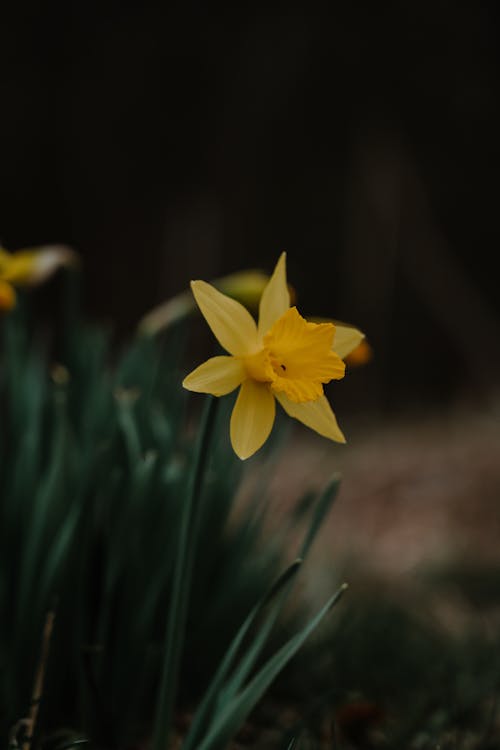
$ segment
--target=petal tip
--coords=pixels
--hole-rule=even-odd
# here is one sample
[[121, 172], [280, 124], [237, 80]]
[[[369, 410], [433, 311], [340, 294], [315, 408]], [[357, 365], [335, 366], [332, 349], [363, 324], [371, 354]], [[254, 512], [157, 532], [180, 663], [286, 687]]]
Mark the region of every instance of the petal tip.
[[239, 459], [242, 461], [244, 461], [251, 457], [255, 453], [246, 454], [242, 454], [237, 451], [234, 446], [232, 446], [235, 453], [238, 459]]
[[182, 381], [182, 387], [187, 390], [191, 392], [201, 392], [195, 387], [193, 387], [192, 379], [193, 373], [196, 371], [192, 371], [192, 372], [185, 376], [183, 380]]
[[286, 263], [287, 255], [286, 251], [282, 251], [280, 255], [276, 264], [275, 270], [279, 269], [284, 268], [285, 276], [286, 279]]

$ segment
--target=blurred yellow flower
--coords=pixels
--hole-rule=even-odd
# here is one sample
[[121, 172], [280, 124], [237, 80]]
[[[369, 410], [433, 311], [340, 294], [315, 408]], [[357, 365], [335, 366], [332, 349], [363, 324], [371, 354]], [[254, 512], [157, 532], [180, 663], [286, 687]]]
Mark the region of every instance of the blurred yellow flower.
[[373, 359], [373, 350], [369, 343], [364, 338], [350, 353], [345, 359], [346, 364], [351, 367], [355, 367], [365, 365]]
[[77, 254], [70, 248], [64, 245], [48, 245], [25, 249], [11, 253], [0, 246], [0, 310], [7, 311], [14, 307], [16, 300], [15, 287], [34, 286], [44, 282], [48, 278], [61, 266], [75, 265], [78, 258]]
[[[264, 289], [269, 280], [269, 275], [259, 270], [247, 270], [238, 272], [216, 279], [211, 282], [214, 287], [230, 297], [235, 298], [251, 310], [258, 310], [258, 305]], [[139, 323], [138, 328], [139, 332], [145, 335], [154, 335], [178, 322], [196, 310], [196, 305], [191, 293], [187, 291], [178, 294], [156, 307], [145, 315]], [[289, 287], [290, 295], [294, 298], [294, 291]]]
[[16, 301], [16, 294], [13, 286], [9, 283], [0, 279], [0, 311], [7, 311], [11, 310], [14, 306]]
[[198, 306], [218, 341], [230, 356], [216, 356], [203, 363], [185, 378], [182, 386], [192, 391], [222, 396], [240, 388], [230, 421], [230, 436], [234, 451], [242, 460], [252, 456], [268, 438], [275, 419], [275, 403], [276, 399], [289, 416], [297, 419], [323, 436], [338, 442], [346, 442], [323, 391], [323, 385], [344, 376], [345, 368], [342, 358], [348, 355], [362, 340], [364, 334], [349, 326], [307, 322], [290, 303], [290, 295], [286, 279], [286, 256], [283, 252], [260, 297], [258, 325], [246, 308], [204, 281], [192, 281], [191, 287]]

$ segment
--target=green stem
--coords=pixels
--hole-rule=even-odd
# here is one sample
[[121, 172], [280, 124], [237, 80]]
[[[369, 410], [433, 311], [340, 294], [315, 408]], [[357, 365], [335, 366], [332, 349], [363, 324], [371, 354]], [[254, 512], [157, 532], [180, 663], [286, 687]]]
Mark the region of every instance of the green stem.
[[166, 631], [164, 656], [156, 710], [156, 720], [152, 746], [154, 750], [167, 750], [173, 710], [176, 695], [181, 654], [185, 636], [185, 627], [190, 595], [192, 574], [196, 554], [200, 515], [200, 502], [202, 491], [202, 485], [215, 418], [217, 399], [210, 396], [206, 404], [202, 420], [200, 435], [197, 443], [193, 467], [185, 501], [183, 505], [177, 552], [174, 565], [171, 595]]

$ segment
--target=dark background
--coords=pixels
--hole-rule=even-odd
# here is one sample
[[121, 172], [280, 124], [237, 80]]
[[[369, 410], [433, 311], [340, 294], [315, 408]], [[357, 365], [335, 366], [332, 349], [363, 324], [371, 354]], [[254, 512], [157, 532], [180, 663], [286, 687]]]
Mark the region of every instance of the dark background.
[[208, 279], [246, 267], [271, 269], [283, 248], [289, 253], [289, 277], [299, 293], [299, 308], [306, 314], [329, 315], [355, 323], [366, 331], [376, 353], [372, 364], [354, 373], [346, 392], [364, 408], [422, 408], [490, 395], [499, 371], [498, 196], [500, 109], [497, 2], [443, 2], [303, 4], [275, 9], [236, 5], [229, 9], [201, 3], [70, 3], [62, 10], [45, 3], [17, 3], [3, 9], [0, 46], [1, 122], [0, 238], [8, 249], [55, 241], [72, 244], [84, 257], [86, 310], [94, 319], [112, 321], [119, 333], [131, 331], [143, 313], [184, 288], [192, 277]]

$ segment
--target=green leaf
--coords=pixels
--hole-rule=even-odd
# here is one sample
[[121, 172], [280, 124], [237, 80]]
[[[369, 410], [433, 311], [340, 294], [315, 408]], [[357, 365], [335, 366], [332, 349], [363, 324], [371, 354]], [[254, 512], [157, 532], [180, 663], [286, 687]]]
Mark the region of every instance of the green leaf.
[[317, 614], [299, 633], [294, 636], [276, 652], [256, 674], [239, 694], [231, 698], [222, 706], [218, 710], [206, 735], [198, 746], [197, 750], [215, 750], [225, 746], [244, 721], [279, 673], [296, 653], [325, 616], [334, 607], [347, 587], [345, 583], [327, 602]]
[[335, 474], [332, 478], [320, 496], [312, 519], [307, 533], [300, 551], [300, 557], [305, 558], [307, 555], [315, 539], [317, 534], [330, 510], [333, 503], [337, 496], [341, 478], [339, 474]]
[[[216, 710], [216, 705], [224, 682], [237, 656], [245, 638], [251, 627], [264, 608], [269, 605], [297, 574], [302, 564], [302, 560], [296, 560], [277, 580], [266, 594], [253, 608], [241, 626], [231, 644], [218, 668], [216, 673], [202, 701], [199, 705], [185, 741], [184, 750], [193, 750], [200, 739], [201, 734], [205, 729], [210, 718]], [[235, 671], [238, 675], [239, 668]]]

